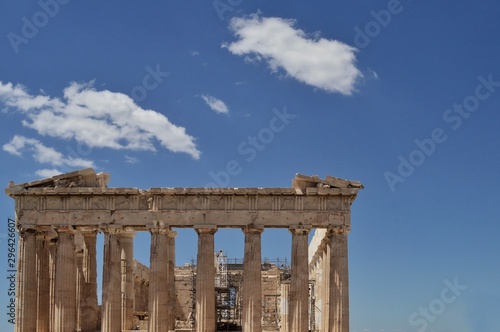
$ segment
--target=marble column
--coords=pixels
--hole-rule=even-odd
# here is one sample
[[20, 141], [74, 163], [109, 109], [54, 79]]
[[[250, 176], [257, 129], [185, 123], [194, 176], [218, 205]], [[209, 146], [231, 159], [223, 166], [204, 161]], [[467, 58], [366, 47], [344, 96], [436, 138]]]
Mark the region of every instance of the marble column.
[[121, 257], [120, 234], [121, 230], [117, 228], [105, 228], [103, 231], [105, 236], [104, 243], [104, 256], [103, 263], [104, 267], [103, 272], [102, 295], [102, 306], [101, 329], [104, 332], [121, 332]]
[[243, 332], [262, 332], [262, 289], [261, 266], [261, 235], [264, 229], [260, 228], [244, 227], [243, 231], [245, 234], [244, 261], [243, 282], [243, 295], [242, 308], [243, 312], [242, 327]]
[[289, 321], [288, 317], [289, 309], [289, 301], [290, 283], [286, 281], [281, 283], [280, 304], [280, 332], [287, 332], [289, 331], [288, 326]]
[[57, 251], [57, 247], [58, 241], [57, 237], [50, 240], [49, 245], [49, 263], [48, 261], [49, 269], [49, 278], [50, 282], [49, 291], [49, 331], [55, 331], [55, 283], [56, 273]]
[[317, 261], [315, 265], [316, 277], [317, 275], [316, 282], [315, 293], [316, 299], [315, 303], [316, 307], [315, 310], [316, 326], [319, 331], [324, 332], [324, 326], [323, 322], [325, 297], [324, 295], [325, 291], [325, 283], [324, 256], [323, 254], [326, 247], [322, 242], [318, 247], [317, 252], [318, 257]]
[[217, 230], [217, 226], [204, 226], [196, 227], [195, 225], [195, 229], [198, 234], [198, 249], [196, 275], [196, 296], [195, 319], [195, 332], [215, 332], [216, 328], [215, 288], [215, 272], [214, 249], [214, 235]]
[[177, 231], [170, 231], [167, 235], [168, 249], [168, 276], [167, 274], [169, 289], [169, 313], [170, 317], [169, 319], [168, 330], [175, 331], [176, 313], [176, 306], [177, 302], [175, 280], [175, 238], [177, 235]]
[[76, 310], [76, 331], [81, 331], [82, 327], [82, 302], [85, 295], [83, 294], [85, 281], [84, 276], [84, 258], [85, 252], [83, 244], [78, 240], [83, 238], [81, 238], [81, 234], [77, 233], [75, 237], [75, 241], [76, 247], [75, 252], [76, 274]]
[[333, 227], [330, 231], [330, 293], [329, 295], [330, 299], [329, 332], [349, 332], [349, 305], [348, 282], [348, 249], [347, 236], [349, 232], [348, 228], [343, 225], [338, 227]]
[[96, 250], [97, 229], [91, 228], [80, 228], [79, 230], [84, 238], [85, 248], [83, 259], [83, 278], [81, 304], [81, 326], [82, 332], [94, 332], [97, 328], [98, 305], [97, 290], [97, 273]]
[[36, 331], [37, 327], [37, 292], [36, 249], [36, 237], [37, 231], [34, 229], [20, 229], [18, 240], [18, 261], [17, 282], [16, 313], [16, 321], [15, 332]]
[[322, 299], [323, 303], [322, 308], [322, 317], [321, 332], [328, 332], [329, 327], [330, 307], [330, 296], [329, 298], [330, 290], [330, 256], [331, 250], [330, 243], [330, 239], [327, 235], [323, 241], [324, 246], [322, 262], [323, 278], [323, 290]]
[[55, 313], [54, 332], [74, 332], [76, 328], [76, 312], [75, 308], [76, 302], [76, 274], [74, 232], [73, 227], [69, 226], [59, 227], [56, 230], [58, 234], [58, 243], [56, 263], [55, 282]]
[[121, 233], [121, 265], [122, 279], [121, 283], [122, 305], [122, 330], [130, 330], [134, 329], [133, 322], [133, 318], [135, 303], [134, 278], [133, 273], [133, 263], [134, 259], [133, 252], [133, 242], [135, 233], [131, 228], [130, 230], [126, 230]]
[[308, 331], [309, 287], [308, 262], [308, 234], [311, 229], [297, 228], [290, 228], [292, 235], [291, 276], [289, 302], [289, 332], [301, 332]]
[[170, 285], [168, 284], [169, 278], [169, 240], [168, 235], [171, 229], [167, 228], [150, 228], [151, 238], [150, 259], [149, 282], [149, 301], [148, 305], [149, 309], [149, 332], [165, 332], [169, 331], [171, 317], [169, 307], [170, 302], [169, 289]]
[[37, 325], [37, 332], [50, 332], [50, 282], [49, 249], [50, 241], [52, 237], [47, 230], [40, 230], [36, 238], [36, 253], [38, 281]]

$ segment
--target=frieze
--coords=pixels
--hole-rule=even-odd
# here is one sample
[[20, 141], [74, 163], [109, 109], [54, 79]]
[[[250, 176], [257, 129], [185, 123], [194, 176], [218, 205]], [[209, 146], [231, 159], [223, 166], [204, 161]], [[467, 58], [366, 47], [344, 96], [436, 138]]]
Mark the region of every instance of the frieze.
[[[138, 228], [144, 228], [159, 221], [166, 225], [178, 227], [191, 227], [195, 225], [217, 225], [221, 227], [239, 227], [258, 224], [267, 227], [287, 227], [292, 224], [301, 224], [316, 227], [350, 226], [350, 206], [362, 186], [359, 182], [327, 177], [328, 181], [313, 177], [297, 175], [296, 187], [290, 188], [152, 188], [148, 190], [133, 188], [111, 188], [99, 185], [98, 174], [87, 169], [47, 179], [16, 185], [11, 182], [5, 192], [16, 200], [16, 208], [19, 223], [39, 225], [54, 225], [95, 226], [103, 223]], [[73, 186], [58, 186], [61, 180], [70, 180], [76, 178], [80, 181]], [[95, 185], [87, 188], [87, 183]], [[109, 174], [104, 177], [109, 179]]]

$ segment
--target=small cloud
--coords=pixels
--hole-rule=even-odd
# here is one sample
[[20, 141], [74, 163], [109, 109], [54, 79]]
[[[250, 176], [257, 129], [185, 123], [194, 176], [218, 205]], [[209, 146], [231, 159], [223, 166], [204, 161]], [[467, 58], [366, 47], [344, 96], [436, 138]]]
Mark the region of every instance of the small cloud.
[[242, 85], [248, 83], [245, 81], [237, 81], [239, 82], [235, 82], [235, 85], [239, 86], [237, 85]]
[[218, 113], [226, 114], [229, 113], [229, 110], [225, 103], [221, 100], [209, 95], [202, 95], [201, 97], [211, 109]]
[[61, 174], [62, 172], [57, 169], [43, 169], [35, 171], [37, 172], [34, 173], [41, 178], [49, 178], [53, 176]]
[[197, 51], [191, 51], [190, 55], [191, 53], [191, 56], [197, 56], [201, 54]]
[[18, 156], [22, 156], [22, 151], [25, 147], [27, 145], [34, 145], [38, 143], [40, 141], [33, 139], [29, 139], [23, 136], [22, 136], [17, 135], [12, 138], [10, 142], [3, 145], [3, 150], [11, 154]]
[[132, 157], [132, 156], [125, 155], [125, 163], [134, 164], [138, 163], [139, 161], [136, 157]]
[[336, 40], [321, 38], [319, 32], [307, 35], [304, 31], [295, 27], [296, 21], [277, 17], [262, 17], [258, 13], [247, 17], [232, 18], [229, 27], [238, 40], [234, 42], [221, 44], [223, 48], [227, 48], [232, 54], [242, 56], [246, 62], [259, 62], [266, 61], [273, 73], [283, 70], [287, 75], [301, 82], [328, 92], [350, 95], [354, 92], [356, 83], [363, 76], [356, 66], [356, 48]]
[[379, 78], [378, 74], [374, 71], [375, 70], [369, 69], [369, 73], [370, 73], [373, 79], [377, 80]]

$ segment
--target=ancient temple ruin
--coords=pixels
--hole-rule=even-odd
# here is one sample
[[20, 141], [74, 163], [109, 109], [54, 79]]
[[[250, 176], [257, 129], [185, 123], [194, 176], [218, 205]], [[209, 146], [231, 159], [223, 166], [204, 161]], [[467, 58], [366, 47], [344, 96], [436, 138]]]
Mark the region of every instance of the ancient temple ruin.
[[[241, 326], [244, 331], [349, 331], [349, 312], [347, 238], [350, 228], [350, 207], [362, 185], [357, 181], [350, 181], [328, 176], [324, 179], [314, 176], [295, 175], [291, 188], [153, 188], [146, 190], [134, 188], [108, 188], [109, 174], [86, 169], [23, 184], [10, 183], [5, 192], [14, 199], [19, 236], [16, 311], [16, 331], [55, 331], [114, 332], [142, 328], [151, 332], [191, 330], [199, 332], [215, 332], [220, 324]], [[233, 278], [224, 282], [214, 246], [214, 236], [219, 228], [241, 228], [245, 234], [244, 257], [238, 269], [226, 270], [225, 278]], [[292, 235], [290, 267], [263, 263], [261, 255], [261, 235], [267, 227], [288, 229]], [[196, 264], [179, 267], [175, 264], [175, 228], [192, 228], [198, 233], [198, 252]], [[151, 233], [150, 268], [135, 261], [133, 255], [134, 236], [138, 231]], [[104, 234], [104, 255], [101, 305], [98, 304], [96, 254], [96, 240], [98, 232]], [[308, 233], [315, 231], [312, 241], [308, 245]], [[267, 289], [266, 282], [273, 284], [273, 293]]]

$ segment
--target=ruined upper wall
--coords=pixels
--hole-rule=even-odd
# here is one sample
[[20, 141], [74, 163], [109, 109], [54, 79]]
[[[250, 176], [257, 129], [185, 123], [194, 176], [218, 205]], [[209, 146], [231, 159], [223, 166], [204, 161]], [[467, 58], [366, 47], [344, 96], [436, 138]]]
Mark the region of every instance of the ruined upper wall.
[[352, 188], [363, 189], [364, 187], [360, 181], [355, 181], [347, 180], [331, 176], [326, 176], [326, 178], [322, 179], [317, 176], [310, 176], [299, 174], [297, 173], [295, 177], [292, 181], [292, 187], [296, 189], [304, 192], [311, 189], [309, 188]]
[[110, 180], [109, 173], [97, 173], [91, 168], [84, 169], [58, 175], [52, 177], [16, 185], [12, 180], [4, 191], [9, 195], [12, 196], [24, 193], [29, 189], [40, 188], [95, 188], [95, 187], [106, 188], [109, 181]]
[[310, 177], [298, 174], [293, 181], [293, 188], [153, 188], [146, 190], [134, 188], [108, 188], [109, 173], [97, 173], [92, 169], [85, 169], [41, 180], [16, 185], [12, 181], [4, 191], [16, 201], [16, 211], [19, 225], [66, 226], [91, 226], [114, 225], [120, 227], [144, 228], [169, 226], [178, 227], [212, 226], [229, 227], [259, 226], [264, 227], [289, 227], [294, 224], [303, 227], [325, 227], [350, 224], [350, 206], [362, 185], [358, 182], [329, 177], [323, 180], [316, 176]]

